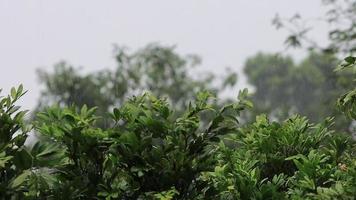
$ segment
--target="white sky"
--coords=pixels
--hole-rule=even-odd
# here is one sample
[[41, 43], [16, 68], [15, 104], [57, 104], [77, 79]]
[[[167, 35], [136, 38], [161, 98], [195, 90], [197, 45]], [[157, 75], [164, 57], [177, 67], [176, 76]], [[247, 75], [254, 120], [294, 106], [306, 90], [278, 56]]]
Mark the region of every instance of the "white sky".
[[[115, 63], [112, 57], [113, 44], [125, 45], [134, 50], [152, 42], [157, 42], [170, 45], [176, 44], [179, 52], [183, 54], [194, 53], [200, 55], [203, 60], [202, 69], [219, 73], [228, 65], [238, 72], [247, 57], [253, 55], [258, 51], [274, 52], [283, 50], [283, 42], [286, 36], [285, 32], [276, 30], [271, 25], [271, 21], [276, 13], [287, 17], [299, 12], [304, 18], [321, 16], [324, 12], [319, 0], [171, 0], [104, 0], [100, 1], [88, 0], [0, 0], [0, 87], [7, 91], [12, 87], [22, 83], [29, 91], [21, 103], [26, 109], [35, 107], [39, 92], [39, 86], [35, 71], [38, 67], [52, 69], [53, 64], [61, 60], [65, 60], [76, 66], [83, 66], [85, 71], [93, 71], [105, 68], [115, 68]], [[323, 40], [324, 34], [316, 35], [316, 39]], [[300, 52], [290, 52], [297, 57], [301, 57]], [[324, 33], [322, 27], [315, 32]], [[243, 80], [241, 87], [245, 86]]]

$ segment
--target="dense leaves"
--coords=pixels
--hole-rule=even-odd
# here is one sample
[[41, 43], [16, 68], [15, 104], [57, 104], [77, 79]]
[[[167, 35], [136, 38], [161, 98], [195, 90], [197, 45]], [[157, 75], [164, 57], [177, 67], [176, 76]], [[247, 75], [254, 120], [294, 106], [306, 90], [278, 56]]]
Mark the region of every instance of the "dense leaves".
[[37, 141], [32, 145], [25, 145], [27, 134], [30, 130], [30, 128], [23, 120], [26, 111], [19, 111], [20, 107], [15, 105], [18, 100], [24, 93], [22, 85], [17, 88], [11, 88], [11, 94], [0, 99], [0, 182], [0, 199], [21, 199], [35, 197], [44, 197], [48, 196], [49, 192], [55, 187], [56, 177], [59, 173], [59, 168], [66, 163], [66, 158], [63, 150], [59, 148], [57, 144], [53, 143], [47, 143], [44, 141]]
[[[351, 90], [347, 92], [340, 97], [337, 102], [338, 107], [349, 117], [354, 120], [356, 120], [356, 88], [355, 84], [353, 84], [354, 86]], [[356, 57], [350, 56], [346, 58], [345, 58], [343, 63], [339, 65], [339, 67], [335, 70], [339, 71], [343, 71], [349, 69], [353, 70], [353, 75], [355, 75], [356, 73]], [[353, 83], [355, 83], [356, 79], [352, 79]]]
[[[32, 145], [24, 145], [27, 131], [15, 137], [9, 135], [3, 144], [9, 150], [2, 152], [1, 167], [7, 167], [1, 172], [8, 176], [15, 169], [14, 175], [3, 180], [1, 190], [10, 197], [29, 198], [35, 198], [48, 197], [56, 199], [66, 198], [79, 199], [104, 198], [109, 199], [126, 199], [167, 198], [173, 195], [181, 199], [192, 198], [197, 191], [196, 182], [201, 172], [212, 169], [214, 161], [210, 155], [213, 150], [210, 146], [220, 140], [221, 136], [237, 130], [237, 118], [240, 111], [251, 104], [244, 99], [248, 91], [243, 91], [239, 97], [239, 101], [225, 106], [220, 109], [213, 108], [213, 96], [207, 92], [199, 93], [195, 102], [190, 103], [188, 109], [178, 117], [174, 116], [175, 111], [170, 108], [166, 100], [158, 99], [151, 94], [135, 97], [126, 102], [122, 107], [113, 109], [111, 115], [113, 122], [113, 126], [104, 130], [95, 126], [95, 108], [88, 109], [85, 105], [80, 109], [75, 107], [63, 108], [56, 106], [47, 109], [39, 114], [34, 124], [34, 130], [40, 139]], [[1, 101], [5, 108], [2, 117], [8, 119], [8, 113], [15, 113], [13, 104], [18, 96], [22, 96], [22, 86], [17, 91], [12, 89], [12, 95]], [[15, 122], [10, 121], [1, 126], [3, 130], [2, 135], [15, 133], [23, 122], [18, 116], [24, 117], [22, 111], [14, 117]], [[17, 142], [20, 135], [23, 141], [15, 146], [12, 141]], [[3, 129], [14, 123], [15, 129]], [[13, 192], [7, 188], [14, 188]]]
[[112, 121], [111, 126], [105, 129], [96, 127], [95, 122], [98, 118], [95, 114], [96, 108], [89, 108], [84, 105], [80, 109], [74, 106], [65, 108], [54, 106], [39, 113], [33, 129], [39, 139], [35, 141], [25, 142], [30, 129], [23, 119], [26, 111], [21, 111], [14, 104], [24, 94], [22, 86], [12, 90], [10, 95], [1, 98], [1, 138], [0, 169], [1, 174], [0, 193], [2, 199], [232, 199], [353, 199], [356, 194], [356, 166], [354, 141], [332, 130], [332, 119], [327, 119], [324, 123], [312, 124], [305, 117], [295, 116], [279, 123], [271, 121], [264, 115], [258, 116], [254, 123], [243, 126], [239, 125], [239, 114], [243, 109], [253, 106], [246, 100], [247, 90], [241, 91], [237, 102], [218, 108], [214, 105], [214, 98], [209, 92], [200, 92], [183, 113], [176, 114], [167, 101], [148, 93], [131, 98], [120, 107], [114, 109], [109, 115]]
[[[117, 63], [116, 69], [85, 74], [63, 62], [56, 65], [54, 73], [39, 70], [40, 81], [45, 84], [34, 121], [29, 122], [25, 120], [26, 111], [21, 111], [16, 102], [26, 93], [22, 85], [11, 89], [9, 95], [0, 97], [0, 199], [116, 199], [120, 200], [137, 199], [183, 200], [198, 199], [244, 200], [251, 199], [356, 199], [356, 144], [354, 140], [339, 130], [348, 130], [356, 118], [355, 63], [355, 17], [356, 5], [353, 1], [325, 0], [324, 4], [330, 7], [325, 20], [331, 25], [336, 25], [335, 29], [328, 31], [330, 43], [327, 47], [320, 47], [308, 37], [309, 27], [299, 26], [302, 18], [298, 15], [287, 21], [277, 17], [273, 22], [278, 28], [292, 26], [291, 34], [286, 41], [287, 45], [302, 46], [309, 42], [309, 48], [323, 50], [311, 52], [300, 64], [295, 64], [291, 58], [260, 53], [246, 62], [245, 69], [249, 83], [254, 86], [255, 92], [252, 98], [256, 108], [241, 117], [241, 112], [253, 104], [247, 100], [247, 90], [240, 91], [237, 101], [219, 104], [215, 96], [225, 88], [234, 86], [237, 81], [236, 73], [229, 71], [227, 77], [220, 81], [222, 86], [213, 86], [214, 77], [208, 73], [196, 80], [187, 71], [199, 63], [199, 58], [195, 56], [181, 56], [171, 47], [151, 44], [135, 52], [130, 52], [123, 48], [116, 49], [115, 56]], [[352, 54], [345, 58], [334, 73], [338, 53]], [[336, 97], [338, 109], [334, 107]]]
[[[89, 107], [97, 107], [97, 115], [106, 117], [106, 113], [115, 106], [122, 105], [127, 98], [133, 95], [139, 95], [148, 90], [158, 98], [165, 97], [177, 111], [183, 112], [188, 105], [189, 101], [193, 100], [196, 93], [200, 91], [207, 90], [216, 93], [221, 92], [225, 88], [235, 85], [238, 76], [231, 70], [227, 72], [227, 76], [223, 78], [221, 85], [217, 86], [213, 84], [215, 77], [209, 73], [199, 73], [199, 77], [195, 77], [190, 74], [192, 68], [200, 64], [200, 58], [195, 55], [180, 55], [177, 51], [174, 46], [166, 46], [153, 43], [148, 45], [143, 48], [133, 52], [123, 47], [119, 47], [115, 49], [115, 57], [117, 66], [113, 69], [102, 70], [85, 74], [80, 68], [76, 68], [65, 62], [61, 62], [55, 65], [53, 71], [38, 70], [39, 79], [43, 86], [37, 110], [41, 110], [45, 107], [55, 103], [61, 106], [70, 106], [74, 105], [78, 107], [85, 105]], [[98, 122], [101, 127], [107, 127], [109, 123], [102, 119]]]
[[[344, 131], [353, 132], [349, 128], [352, 122], [351, 120], [346, 118], [335, 106], [335, 102], [337, 98], [355, 87], [354, 80], [354, 74], [346, 61], [341, 66], [344, 70], [335, 73], [335, 67], [339, 63], [336, 55], [321, 53], [311, 52], [308, 57], [303, 60], [299, 63], [295, 63], [291, 57], [280, 55], [268, 54], [260, 53], [253, 57], [249, 58], [246, 62], [244, 70], [247, 75], [249, 83], [255, 87], [255, 91], [252, 100], [255, 105], [254, 110], [255, 116], [264, 113], [274, 119], [282, 120], [295, 114], [306, 116], [313, 122], [319, 122], [326, 118], [331, 116], [335, 117], [336, 129]], [[348, 57], [347, 61], [352, 61], [351, 57]]]
[[355, 195], [355, 159], [350, 157], [354, 156], [355, 150], [354, 141], [329, 131], [330, 119], [320, 124], [311, 124], [304, 118], [297, 116], [281, 123], [271, 122], [264, 116], [259, 116], [254, 124], [241, 130], [238, 135], [231, 135], [228, 140], [234, 144], [232, 148], [223, 143], [216, 147], [219, 149], [215, 155], [219, 163], [213, 171], [203, 173], [201, 179], [209, 183], [205, 190], [206, 198], [217, 199], [299, 199], [303, 198], [310, 199], [353, 199]]

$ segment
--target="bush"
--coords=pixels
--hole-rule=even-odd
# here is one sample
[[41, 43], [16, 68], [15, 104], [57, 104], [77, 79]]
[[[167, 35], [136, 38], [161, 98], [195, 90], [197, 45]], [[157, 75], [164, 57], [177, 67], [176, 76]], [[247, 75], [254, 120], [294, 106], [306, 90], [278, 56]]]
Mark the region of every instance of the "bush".
[[218, 163], [213, 171], [202, 173], [201, 180], [207, 184], [204, 190], [204, 199], [354, 199], [356, 194], [355, 173], [356, 168], [355, 149], [355, 142], [345, 136], [330, 131], [331, 119], [327, 119], [324, 123], [312, 125], [303, 117], [296, 116], [281, 123], [269, 122], [266, 116], [259, 116], [254, 124], [241, 129], [238, 133], [229, 136], [227, 140], [230, 147], [222, 142], [216, 147], [218, 149], [215, 156]]
[[[108, 115], [111, 120], [111, 127], [103, 129], [96, 126], [95, 108], [77, 107], [62, 108], [56, 105], [38, 114], [37, 119], [32, 123], [33, 129], [23, 119], [26, 111], [19, 111], [19, 107], [15, 106], [16, 101], [24, 94], [22, 86], [11, 90], [11, 94], [0, 99], [0, 195], [2, 199], [165, 199], [341, 199], [354, 199], [356, 194], [356, 165], [354, 141], [331, 130], [332, 118], [320, 124], [310, 124], [306, 118], [296, 116], [281, 123], [271, 122], [263, 115], [259, 116], [253, 124], [239, 125], [238, 120], [240, 112], [252, 104], [246, 100], [247, 91], [240, 92], [238, 101], [218, 109], [212, 103], [214, 98], [207, 92], [199, 93], [196, 99], [184, 113], [175, 113], [164, 99], [158, 99], [152, 95], [148, 94], [132, 98]], [[30, 145], [25, 143], [31, 130], [38, 135], [39, 140]]]

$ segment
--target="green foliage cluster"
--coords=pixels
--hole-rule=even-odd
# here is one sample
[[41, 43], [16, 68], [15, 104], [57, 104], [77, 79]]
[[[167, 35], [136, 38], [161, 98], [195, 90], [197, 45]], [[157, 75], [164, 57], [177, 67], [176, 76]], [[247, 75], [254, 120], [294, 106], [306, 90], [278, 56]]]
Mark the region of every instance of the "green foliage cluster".
[[[255, 91], [252, 100], [254, 105], [252, 121], [256, 115], [263, 113], [274, 119], [282, 120], [294, 114], [299, 114], [307, 117], [313, 122], [317, 122], [331, 116], [335, 117], [336, 129], [351, 132], [348, 127], [351, 125], [352, 121], [339, 112], [335, 104], [336, 99], [350, 90], [354, 89], [354, 71], [345, 65], [346, 69], [335, 73], [335, 67], [339, 62], [337, 58], [334, 54], [311, 52], [307, 58], [296, 64], [291, 57], [280, 55], [260, 53], [252, 57], [247, 60], [244, 69], [249, 83], [255, 87]], [[351, 62], [351, 56], [347, 59]]]
[[[176, 50], [174, 46], [166, 46], [153, 43], [131, 53], [127, 48], [119, 47], [115, 49], [116, 68], [83, 74], [81, 70], [72, 66], [65, 62], [60, 62], [54, 66], [54, 71], [50, 72], [43, 70], [38, 70], [39, 81], [44, 85], [37, 108], [38, 112], [45, 107], [55, 103], [61, 106], [70, 106], [73, 104], [79, 107], [86, 105], [89, 107], [97, 107], [97, 115], [106, 117], [106, 113], [116, 106], [122, 105], [127, 98], [135, 95], [139, 95], [147, 91], [158, 97], [163, 97], [167, 99], [175, 109], [183, 112], [188, 105], [189, 101], [193, 100], [197, 92], [207, 90], [216, 93], [223, 91], [226, 88], [235, 85], [237, 78], [237, 74], [231, 71], [228, 72], [221, 85], [217, 86], [213, 84], [215, 80], [213, 75], [209, 73], [200, 73], [198, 77], [194, 77], [190, 74], [190, 70], [200, 64], [200, 58], [195, 55], [180, 55]], [[107, 126], [108, 122], [100, 122], [101, 127]]]
[[32, 145], [25, 145], [27, 134], [32, 129], [24, 121], [24, 116], [27, 111], [20, 111], [20, 107], [15, 105], [19, 98], [25, 94], [21, 85], [17, 89], [11, 88], [11, 94], [6, 97], [0, 97], [0, 199], [24, 199], [28, 197], [47, 198], [52, 191], [57, 185], [57, 179], [52, 175], [59, 173], [61, 167], [65, 165], [68, 160], [65, 155], [65, 151], [55, 142], [48, 143], [44, 141], [37, 141]]
[[[84, 74], [81, 70], [73, 67], [64, 62], [57, 64], [52, 72], [40, 70], [38, 74], [41, 82], [44, 85], [36, 111], [40, 111], [47, 106], [57, 104], [61, 107], [76, 105], [78, 107], [85, 105], [89, 107], [97, 107], [96, 114], [101, 117], [96, 124], [101, 127], [110, 127], [110, 122], [106, 114], [114, 107], [121, 106], [129, 96], [142, 94], [145, 90], [160, 98], [165, 97], [174, 109], [177, 116], [183, 112], [198, 91], [208, 90], [220, 97], [217, 105], [232, 101], [231, 97], [225, 95], [224, 90], [228, 88], [232, 89], [237, 86], [237, 74], [231, 70], [226, 71], [226, 76], [218, 78], [208, 73], [199, 73], [199, 77], [193, 77], [190, 70], [201, 62], [197, 56], [183, 56], [177, 53], [174, 47], [151, 44], [134, 52], [131, 52], [124, 48], [117, 48], [115, 55], [117, 67], [113, 69]], [[274, 119], [282, 120], [296, 113], [306, 116], [313, 122], [318, 122], [329, 116], [335, 116], [336, 129], [344, 131], [351, 132], [349, 128], [351, 123], [335, 106], [335, 101], [340, 95], [344, 94], [353, 87], [350, 83], [354, 76], [349, 69], [338, 73], [333, 72], [339, 61], [336, 55], [316, 52], [312, 52], [298, 64], [291, 57], [280, 55], [261, 53], [249, 58], [244, 65], [244, 71], [249, 84], [255, 89], [252, 99], [255, 105], [253, 112], [243, 116], [245, 121], [253, 121], [256, 115], [263, 113]]]
[[[193, 188], [194, 181], [201, 171], [207, 170], [210, 166], [209, 151], [208, 146], [214, 141], [218, 140], [220, 135], [228, 133], [236, 128], [235, 121], [230, 120], [231, 115], [225, 116], [227, 112], [233, 113], [242, 109], [242, 104], [232, 104], [225, 107], [221, 111], [214, 110], [208, 102], [210, 93], [200, 93], [197, 99], [180, 118], [172, 118], [173, 111], [168, 106], [167, 102], [148, 94], [130, 99], [120, 108], [115, 108], [111, 116], [114, 122], [114, 126], [105, 130], [95, 127], [94, 109], [89, 109], [84, 105], [79, 111], [74, 108], [64, 109], [56, 107], [50, 108], [46, 112], [40, 113], [36, 122], [36, 130], [41, 134], [48, 136], [61, 143], [66, 152], [70, 162], [65, 171], [74, 180], [64, 180], [61, 190], [75, 192], [80, 198], [89, 198], [97, 195], [106, 198], [135, 199], [146, 198], [158, 192], [169, 190], [173, 187], [181, 196], [188, 195]], [[206, 111], [212, 112], [213, 116], [208, 127], [203, 130], [200, 126], [200, 113]]]
[[263, 115], [257, 117], [256, 122], [244, 128], [240, 129], [239, 133], [228, 137], [229, 145], [222, 142], [217, 146], [218, 150], [215, 155], [218, 162], [213, 172], [204, 172], [200, 178], [210, 184], [203, 190], [210, 199], [354, 199], [356, 194], [356, 177], [355, 142], [341, 135], [337, 135], [328, 128], [331, 124], [330, 120], [315, 125], [311, 124], [303, 117], [297, 116], [280, 123], [270, 121]]
[[[354, 120], [356, 120], [356, 87], [354, 87], [349, 91], [344, 94], [338, 99], [337, 104], [341, 111], [342, 111], [350, 118]], [[344, 63], [340, 64], [336, 71], [342, 71], [346, 69], [351, 68], [353, 71], [354, 76], [356, 73], [356, 57], [350, 56], [344, 59]], [[353, 83], [355, 83], [356, 79], [352, 79]]]
[[[348, 0], [343, 1], [343, 7], [338, 6], [341, 0], [323, 0], [324, 4], [331, 7], [326, 16], [327, 23], [338, 26], [328, 32], [330, 43], [327, 47], [320, 47], [307, 37], [310, 28], [298, 25], [302, 18], [298, 15], [287, 21], [276, 18], [273, 23], [279, 28], [284, 27], [292, 31], [285, 43], [294, 46], [302, 46], [308, 43], [310, 48], [322, 49], [324, 53], [312, 53], [297, 66], [290, 57], [260, 54], [246, 61], [245, 71], [249, 82], [256, 88], [252, 99], [255, 104], [254, 111], [241, 116], [241, 112], [253, 104], [247, 100], [247, 90], [240, 92], [237, 100], [219, 105], [214, 97], [225, 88], [236, 85], [237, 75], [232, 72], [221, 82], [221, 86], [213, 86], [214, 76], [207, 74], [201, 79], [194, 79], [187, 71], [200, 62], [199, 58], [191, 55], [184, 57], [176, 53], [174, 48], [153, 44], [132, 53], [123, 48], [118, 48], [115, 55], [118, 68], [84, 75], [66, 63], [57, 64], [53, 73], [39, 70], [40, 81], [45, 84], [34, 121], [29, 122], [24, 119], [27, 111], [23, 111], [15, 104], [26, 93], [22, 85], [17, 88], [12, 88], [9, 95], [0, 97], [0, 199], [55, 199], [158, 200], [219, 199], [223, 200], [248, 199], [313, 199], [318, 200], [331, 199], [356, 199], [356, 141], [333, 129], [336, 121], [336, 130], [347, 129], [356, 117], [356, 94], [354, 81], [356, 57], [348, 56], [334, 74], [338, 53], [355, 53], [355, 19], [356, 3]], [[338, 96], [337, 106], [345, 114], [345, 118], [334, 109], [335, 100]], [[253, 118], [250, 123], [240, 124], [248, 118]], [[346, 25], [341, 25], [340, 20], [346, 20]], [[325, 116], [336, 116], [334, 120]], [[30, 135], [36, 135], [38, 139], [33, 139]], [[147, 90], [151, 92], [140, 95]], [[303, 117], [292, 113], [300, 113]], [[208, 90], [213, 92], [199, 92]]]
[[[202, 92], [190, 103], [185, 111], [175, 115], [176, 110], [165, 100], [148, 93], [131, 98], [108, 114], [112, 121], [110, 127], [98, 128], [95, 123], [99, 117], [95, 115], [96, 108], [89, 108], [84, 105], [80, 109], [74, 106], [68, 107], [53, 106], [40, 113], [30, 128], [23, 118], [26, 111], [20, 111], [15, 103], [24, 94], [22, 86], [11, 90], [11, 94], [0, 99], [0, 175], [0, 199], [186, 199], [354, 199], [356, 195], [356, 165], [354, 141], [331, 130], [331, 118], [320, 124], [311, 124], [305, 118], [296, 116], [280, 123], [271, 121], [263, 115], [257, 117], [256, 122], [242, 126], [238, 123], [240, 112], [253, 105], [247, 99], [247, 90], [241, 91], [237, 101], [218, 108], [214, 104], [214, 96], [207, 92]], [[35, 132], [40, 139], [34, 142], [26, 142], [30, 131]]]
[[[353, 0], [322, 0], [321, 3], [325, 12], [323, 15], [316, 18], [304, 18], [298, 13], [291, 17], [287, 18], [283, 18], [277, 15], [273, 20], [272, 23], [277, 29], [283, 29], [288, 30], [289, 34], [285, 41], [286, 47], [305, 47], [309, 49], [317, 49], [326, 52], [347, 55], [356, 53], [356, 2]], [[329, 40], [327, 45], [321, 45], [309, 33], [314, 31], [315, 27], [319, 26], [322, 24], [326, 25], [327, 31], [325, 34]]]
[[[106, 129], [96, 128], [95, 123], [98, 117], [94, 115], [95, 108], [88, 109], [86, 105], [79, 109], [75, 107], [61, 108], [57, 106], [52, 107], [38, 114], [37, 120], [33, 122], [34, 130], [41, 139], [33, 145], [25, 145], [29, 129], [20, 130], [24, 123], [23, 118], [25, 112], [15, 112], [20, 108], [13, 105], [22, 94], [22, 85], [17, 90], [12, 89], [11, 96], [1, 99], [3, 111], [1, 113], [1, 134], [2, 139], [1, 160], [1, 196], [5, 199], [35, 199], [39, 198], [62, 199], [93, 199], [97, 198], [114, 199], [137, 199], [158, 198], [163, 199], [173, 195], [183, 198], [188, 198], [196, 193], [196, 180], [202, 171], [210, 170], [213, 162], [210, 156], [212, 150], [209, 146], [219, 140], [219, 136], [234, 132], [237, 128], [237, 117], [240, 111], [249, 103], [241, 97], [239, 102], [227, 105], [219, 110], [212, 107], [212, 97], [210, 93], [200, 93], [195, 102], [190, 104], [187, 110], [177, 118], [173, 116], [174, 112], [168, 105], [166, 100], [156, 98], [149, 94], [132, 98], [110, 114], [113, 126]], [[210, 118], [202, 118], [206, 112], [210, 113]]]

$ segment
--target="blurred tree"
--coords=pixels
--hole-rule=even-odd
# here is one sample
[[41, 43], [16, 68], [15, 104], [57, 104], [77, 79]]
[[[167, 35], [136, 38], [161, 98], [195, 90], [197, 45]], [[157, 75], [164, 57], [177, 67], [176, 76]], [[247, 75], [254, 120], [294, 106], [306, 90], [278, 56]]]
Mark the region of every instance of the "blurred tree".
[[337, 127], [345, 130], [350, 124], [350, 120], [348, 120], [336, 109], [335, 102], [338, 97], [353, 86], [348, 83], [352, 82], [353, 75], [349, 70], [342, 73], [335, 73], [334, 70], [338, 62], [337, 58], [331, 54], [326, 54], [311, 52], [309, 56], [303, 60], [300, 64], [296, 65], [290, 57], [278, 55], [260, 53], [253, 57], [247, 60], [244, 70], [248, 78], [249, 83], [255, 87], [255, 92], [253, 99], [255, 106], [254, 110], [255, 114], [263, 113], [267, 113], [274, 119], [280, 120], [296, 113], [306, 116], [315, 122], [323, 119], [329, 116], [335, 116]]
[[269, 113], [276, 112], [287, 112], [288, 100], [290, 95], [290, 91], [286, 88], [281, 89], [279, 86], [287, 83], [290, 76], [290, 73], [294, 65], [293, 60], [289, 57], [284, 57], [276, 55], [259, 53], [257, 55], [251, 58], [247, 59], [244, 69], [245, 74], [247, 75], [248, 81], [251, 84], [255, 87], [255, 92], [253, 98], [254, 103], [256, 112], [265, 112]]
[[[277, 15], [272, 22], [277, 29], [284, 28], [290, 33], [285, 42], [287, 46], [298, 47], [306, 47], [310, 49], [314, 49], [341, 54], [352, 54], [356, 52], [356, 1], [352, 0], [321, 0], [322, 4], [326, 10], [325, 15], [315, 19], [304, 19], [300, 14], [296, 14], [292, 17], [285, 19]], [[320, 22], [327, 24], [328, 29], [327, 36], [330, 42], [326, 45], [321, 45], [312, 38], [311, 38], [309, 33], [316, 27], [321, 24]]]
[[64, 62], [60, 62], [54, 66], [54, 72], [50, 73], [42, 70], [38, 70], [38, 74], [40, 81], [44, 84], [44, 88], [41, 93], [39, 104], [37, 108], [38, 110], [48, 105], [54, 104], [58, 104], [61, 106], [74, 104], [81, 107], [85, 104], [90, 107], [99, 106], [98, 114], [103, 114], [109, 107], [115, 103], [115, 96], [110, 94], [113, 90], [113, 86], [110, 80], [110, 71], [103, 71], [86, 75], [82, 75], [79, 70], [71, 66]]
[[97, 106], [97, 111], [99, 116], [103, 116], [111, 107], [121, 105], [124, 99], [133, 95], [139, 95], [146, 90], [159, 97], [166, 97], [171, 104], [179, 111], [186, 107], [189, 101], [194, 99], [195, 94], [200, 91], [207, 90], [211, 91], [215, 94], [236, 83], [237, 78], [237, 74], [230, 71], [220, 87], [213, 86], [214, 76], [208, 73], [200, 74], [199, 79], [195, 79], [188, 73], [190, 69], [200, 64], [200, 58], [195, 55], [181, 56], [175, 51], [175, 47], [169, 46], [163, 46], [156, 44], [149, 44], [144, 48], [132, 53], [130, 53], [127, 49], [118, 47], [115, 50], [115, 56], [118, 66], [114, 71], [106, 70], [84, 75], [77, 69], [63, 62], [56, 65], [53, 73], [41, 70], [37, 71], [41, 82], [44, 85], [37, 110], [41, 110], [44, 107], [56, 103], [63, 106], [75, 104], [78, 108], [85, 104], [90, 107]]
[[[356, 120], [356, 88], [355, 84], [353, 84], [354, 88], [341, 96], [338, 100], [337, 103], [338, 108], [348, 117], [351, 119]], [[352, 70], [354, 77], [355, 77], [356, 74], [356, 57], [350, 56], [344, 59], [343, 63], [340, 64], [336, 70], [336, 71], [340, 72], [345, 70], [348, 69]], [[355, 78], [354, 78], [352, 82], [356, 84], [356, 78]], [[355, 136], [356, 138], [356, 134], [355, 132]]]
[[[338, 73], [332, 72], [339, 63], [341, 58], [348, 57], [351, 61], [356, 51], [356, 1], [352, 0], [321, 0], [322, 4], [326, 10], [325, 14], [315, 19], [304, 19], [301, 15], [297, 14], [290, 18], [284, 19], [277, 15], [274, 19], [273, 22], [277, 29], [283, 28], [290, 32], [285, 42], [287, 46], [307, 48], [310, 50], [322, 52], [318, 54], [312, 53], [309, 58], [300, 64], [300, 73], [295, 73], [297, 75], [304, 71], [306, 77], [312, 78], [303, 80], [294, 77], [292, 84], [295, 84], [295, 89], [300, 88], [309, 88], [309, 92], [303, 94], [304, 100], [299, 98], [299, 106], [296, 102], [297, 111], [304, 113], [308, 113], [312, 119], [317, 119], [322, 116], [328, 115], [332, 115], [336, 116], [339, 127], [349, 124], [350, 119], [348, 120], [340, 115], [340, 113], [335, 108], [333, 102], [336, 101], [338, 95], [342, 95], [343, 98], [339, 99], [338, 105], [344, 111], [345, 106], [348, 108], [355, 105], [350, 104], [349, 98], [343, 99], [350, 96], [352, 92], [345, 93], [349, 90], [355, 90], [355, 82], [351, 80], [354, 75], [351, 69]], [[327, 24], [328, 30], [326, 33], [329, 41], [326, 45], [321, 45], [309, 35], [311, 31], [321, 23]], [[309, 98], [319, 100], [320, 106], [316, 106], [310, 102]], [[309, 80], [315, 80], [318, 76], [320, 82], [316, 84], [312, 84]], [[292, 98], [298, 99], [296, 95]]]
[[217, 91], [211, 84], [214, 79], [213, 74], [201, 74], [200, 79], [193, 79], [189, 74], [189, 70], [200, 64], [200, 59], [197, 55], [180, 56], [174, 49], [174, 47], [167, 47], [154, 44], [149, 44], [144, 48], [132, 54], [128, 54], [124, 48], [116, 48], [116, 59], [118, 63], [118, 67], [113, 78], [114, 85], [116, 86], [116, 93], [119, 92], [117, 96], [120, 97], [124, 94], [120, 91], [126, 91], [126, 95], [138, 95], [142, 93], [142, 91], [147, 90], [154, 94], [154, 95], [167, 97], [168, 99], [175, 107], [180, 108], [185, 107], [187, 102], [193, 99], [197, 92], [208, 89]]

